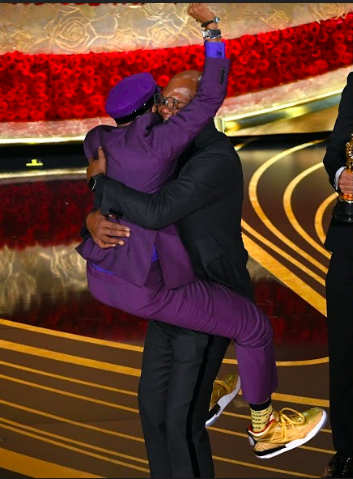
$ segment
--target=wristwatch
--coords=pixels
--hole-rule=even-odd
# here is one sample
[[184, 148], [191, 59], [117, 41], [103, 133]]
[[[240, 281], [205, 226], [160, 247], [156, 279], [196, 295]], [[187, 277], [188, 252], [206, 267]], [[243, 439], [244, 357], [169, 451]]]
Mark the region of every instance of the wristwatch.
[[102, 174], [97, 174], [99, 175], [91, 176], [88, 182], [88, 187], [92, 190], [90, 191], [95, 191], [96, 186], [99, 179], [100, 178], [105, 175]]
[[220, 22], [220, 18], [218, 17], [214, 17], [214, 18], [201, 24], [201, 27], [204, 28], [209, 25], [213, 23], [219, 24], [218, 23]]

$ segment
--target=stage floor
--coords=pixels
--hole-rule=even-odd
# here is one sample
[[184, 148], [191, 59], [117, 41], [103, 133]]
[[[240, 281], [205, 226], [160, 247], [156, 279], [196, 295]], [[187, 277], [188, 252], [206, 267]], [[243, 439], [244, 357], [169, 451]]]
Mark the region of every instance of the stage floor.
[[[81, 225], [93, 198], [84, 181], [85, 165], [79, 144], [71, 152], [72, 163], [64, 162], [60, 155], [70, 155], [69, 151], [53, 146], [46, 150], [27, 147], [20, 151], [3, 147], [0, 174], [2, 202], [0, 240], [0, 276], [2, 286], [0, 292], [0, 402], [2, 411], [0, 421], [0, 477], [109, 477], [113, 478], [150, 477], [138, 412], [137, 391], [147, 321], [106, 307], [93, 299], [87, 289], [84, 263], [75, 251]], [[273, 399], [277, 409], [286, 406], [300, 410], [316, 405], [328, 408], [328, 369], [324, 281], [330, 255], [322, 246], [336, 196], [329, 184], [322, 162], [327, 142], [327, 134], [313, 133], [309, 135], [248, 136], [232, 138], [243, 164], [245, 187], [243, 226], [244, 241], [250, 254], [249, 269], [254, 282], [257, 303], [270, 317], [273, 325], [280, 385]], [[239, 394], [210, 430], [217, 477], [269, 478], [298, 477], [318, 477], [333, 453], [329, 423], [322, 432], [306, 445], [268, 461], [261, 461], [255, 458], [248, 444], [245, 429], [249, 422], [249, 410]], [[220, 372], [220, 378], [238, 368], [232, 345], [228, 351]], [[46, 168], [33, 167], [33, 172], [21, 166], [35, 159]]]

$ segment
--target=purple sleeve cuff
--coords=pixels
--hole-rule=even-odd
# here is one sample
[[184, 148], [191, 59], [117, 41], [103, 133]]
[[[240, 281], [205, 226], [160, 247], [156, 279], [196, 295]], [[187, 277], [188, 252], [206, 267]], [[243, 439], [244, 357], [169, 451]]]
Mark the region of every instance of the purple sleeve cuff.
[[223, 42], [210, 42], [206, 41], [204, 42], [205, 48], [205, 53], [206, 57], [217, 58], [225, 58], [225, 43]]

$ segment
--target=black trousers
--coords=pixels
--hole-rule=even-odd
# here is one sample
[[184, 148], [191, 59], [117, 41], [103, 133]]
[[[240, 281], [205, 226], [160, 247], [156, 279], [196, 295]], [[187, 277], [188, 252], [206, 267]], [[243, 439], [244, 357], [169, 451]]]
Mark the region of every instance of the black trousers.
[[139, 387], [139, 409], [152, 478], [214, 478], [214, 469], [209, 438], [205, 426], [214, 380], [217, 374], [230, 340], [184, 329], [154, 321], [150, 321], [147, 332], [143, 356], [142, 372]]
[[333, 253], [326, 279], [327, 314], [328, 322], [329, 363], [330, 381], [330, 416], [334, 447], [338, 451], [353, 453], [353, 258], [349, 258]]

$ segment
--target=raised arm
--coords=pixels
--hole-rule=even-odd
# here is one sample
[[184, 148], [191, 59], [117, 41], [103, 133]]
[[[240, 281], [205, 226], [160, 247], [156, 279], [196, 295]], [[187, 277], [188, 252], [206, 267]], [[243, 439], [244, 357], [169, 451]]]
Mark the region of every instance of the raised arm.
[[205, 64], [200, 86], [194, 99], [176, 115], [172, 117], [166, 122], [160, 124], [149, 130], [143, 130], [143, 137], [141, 139], [149, 148], [154, 155], [159, 158], [162, 163], [175, 160], [182, 152], [189, 143], [196, 137], [215, 115], [222, 104], [226, 94], [229, 65], [229, 60], [225, 59], [206, 57]]
[[[203, 129], [215, 115], [222, 104], [226, 95], [230, 61], [225, 58], [225, 45], [221, 40], [221, 32], [219, 28], [212, 28], [220, 24], [210, 23], [215, 16], [206, 4], [190, 4], [188, 11], [189, 15], [201, 22], [201, 24], [207, 23], [208, 34], [205, 38], [205, 61], [202, 78], [196, 95], [191, 102], [166, 122], [157, 125], [149, 129], [149, 116], [142, 116], [138, 119], [140, 128], [137, 132], [141, 135], [140, 139], [149, 149], [152, 155], [160, 159], [161, 163], [174, 162], [185, 148]], [[146, 123], [146, 129], [142, 126]]]

